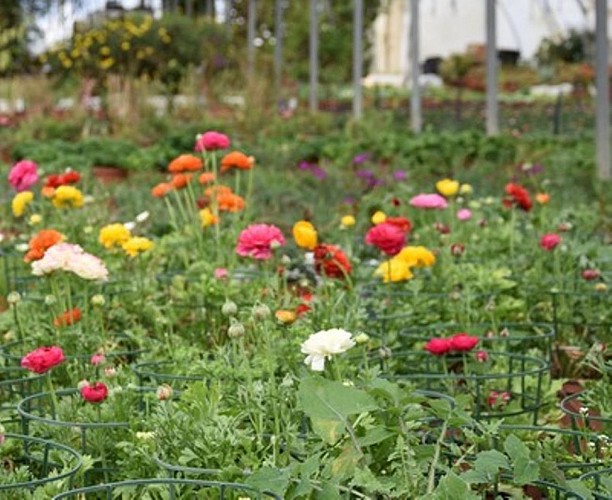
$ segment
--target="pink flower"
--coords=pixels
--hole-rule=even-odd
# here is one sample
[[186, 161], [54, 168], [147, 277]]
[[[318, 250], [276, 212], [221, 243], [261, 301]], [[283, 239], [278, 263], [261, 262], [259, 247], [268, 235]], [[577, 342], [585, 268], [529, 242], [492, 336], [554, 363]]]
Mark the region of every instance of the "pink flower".
[[482, 350], [476, 352], [475, 357], [478, 362], [486, 362], [489, 358], [489, 356], [487, 352]]
[[471, 336], [466, 333], [458, 333], [451, 337], [450, 342], [452, 350], [460, 352], [464, 352], [472, 350], [475, 347], [479, 340], [479, 338], [475, 336]]
[[599, 270], [595, 269], [586, 269], [582, 271], [582, 278], [587, 281], [594, 280], [600, 277], [601, 274]]
[[405, 244], [406, 238], [406, 232], [400, 227], [392, 223], [383, 222], [369, 229], [365, 237], [365, 243], [369, 245], [373, 245], [383, 252], [388, 255], [395, 255], [400, 252]]
[[16, 163], [10, 170], [8, 178], [9, 182], [13, 189], [19, 192], [27, 190], [38, 181], [39, 177], [37, 171], [37, 164], [29, 160], [23, 160]]
[[80, 390], [82, 396], [85, 401], [92, 403], [99, 403], [103, 401], [107, 398], [108, 394], [108, 389], [106, 385], [102, 382], [94, 382], [96, 383], [84, 385]]
[[458, 211], [456, 215], [459, 220], [464, 221], [471, 219], [472, 215], [472, 211], [466, 208], [464, 208], [459, 210]]
[[229, 273], [227, 269], [225, 268], [216, 268], [214, 271], [214, 275], [215, 279], [221, 280], [226, 279], [229, 277]]
[[549, 233], [542, 236], [540, 240], [540, 247], [547, 251], [552, 251], [561, 241], [561, 237], [557, 234], [553, 233]]
[[52, 346], [50, 347], [41, 347], [31, 352], [22, 358], [21, 362], [21, 366], [33, 372], [40, 374], [44, 373], [61, 363], [65, 360], [64, 353], [60, 347]]
[[439, 356], [448, 353], [451, 349], [451, 343], [450, 339], [442, 338], [431, 338], [425, 346], [425, 349], [432, 354]]
[[446, 199], [442, 196], [436, 193], [432, 194], [423, 194], [423, 193], [414, 197], [409, 201], [410, 205], [417, 208], [436, 209], [445, 209], [448, 205]]
[[220, 133], [216, 131], [208, 131], [203, 134], [199, 135], [196, 140], [195, 148], [194, 148], [196, 152], [210, 151], [226, 149], [230, 146], [230, 139], [224, 134]]
[[63, 243], [58, 243], [46, 251], [42, 259], [32, 263], [32, 274], [39, 276], [51, 273], [55, 271], [65, 271], [74, 273], [83, 279], [90, 280], [106, 281], [108, 278], [108, 270], [102, 261], [97, 257], [86, 252], [78, 245]]
[[104, 355], [100, 353], [95, 353], [97, 354], [92, 355], [91, 360], [91, 364], [95, 366], [96, 366], [105, 362], [106, 359]]
[[239, 236], [236, 251], [240, 256], [249, 256], [255, 259], [262, 260], [266, 260], [272, 258], [272, 250], [280, 246], [285, 245], [285, 239], [279, 228], [273, 225], [261, 224], [254, 224], [242, 231]]

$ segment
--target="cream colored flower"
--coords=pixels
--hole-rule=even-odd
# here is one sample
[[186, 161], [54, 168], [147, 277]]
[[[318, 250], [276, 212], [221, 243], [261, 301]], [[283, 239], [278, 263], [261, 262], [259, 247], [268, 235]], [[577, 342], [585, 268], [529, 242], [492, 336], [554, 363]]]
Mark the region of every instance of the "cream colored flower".
[[301, 345], [301, 352], [308, 355], [304, 362], [314, 371], [324, 371], [325, 359], [330, 359], [333, 355], [342, 353], [353, 347], [355, 343], [351, 333], [342, 329], [335, 328], [333, 329], [320, 331], [312, 335]]

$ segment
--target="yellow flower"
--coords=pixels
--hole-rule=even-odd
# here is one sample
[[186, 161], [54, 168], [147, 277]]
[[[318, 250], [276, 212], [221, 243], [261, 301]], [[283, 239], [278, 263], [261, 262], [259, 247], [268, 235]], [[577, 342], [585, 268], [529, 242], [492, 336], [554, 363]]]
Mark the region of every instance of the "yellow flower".
[[122, 223], [115, 223], [106, 226], [101, 229], [99, 233], [99, 241], [105, 248], [109, 249], [115, 246], [121, 246], [131, 238], [131, 233]]
[[99, 50], [100, 55], [106, 56], [110, 55], [111, 52], [109, 47], [105, 46]]
[[451, 197], [457, 194], [459, 190], [460, 186], [458, 181], [456, 181], [449, 179], [444, 179], [436, 182], [436, 188], [443, 196], [447, 197]]
[[410, 266], [423, 267], [431, 267], [436, 261], [435, 255], [428, 249], [422, 246], [406, 246], [394, 258], [402, 261], [406, 263]]
[[276, 319], [282, 324], [289, 325], [296, 321], [298, 315], [294, 311], [288, 310], [276, 310], [275, 315]]
[[30, 216], [29, 220], [29, 224], [32, 225], [36, 225], [41, 223], [43, 219], [41, 215], [39, 214], [34, 214]]
[[53, 205], [57, 208], [80, 208], [84, 203], [84, 197], [80, 190], [72, 186], [66, 185], [58, 187], [55, 191], [52, 200]]
[[355, 217], [351, 215], [346, 215], [341, 218], [341, 227], [346, 228], [354, 226], [356, 223]]
[[543, 205], [547, 204], [550, 200], [550, 195], [549, 195], [546, 193], [537, 193], [536, 196], [536, 200], [539, 204]]
[[29, 191], [23, 191], [17, 194], [16, 194], [12, 201], [12, 212], [15, 217], [20, 217], [24, 215], [27, 206], [33, 201], [34, 197], [33, 193]]
[[313, 225], [310, 222], [302, 220], [294, 224], [293, 229], [293, 236], [297, 246], [310, 250], [312, 250], [316, 247], [317, 243], [317, 232]]
[[106, 70], [113, 66], [114, 62], [115, 62], [113, 58], [109, 57], [98, 62], [98, 65], [101, 69]]
[[140, 253], [147, 251], [153, 248], [154, 245], [152, 241], [147, 238], [143, 237], [131, 237], [122, 245], [122, 249], [131, 257], [136, 257]]
[[201, 227], [207, 227], [214, 224], [218, 224], [219, 218], [214, 215], [210, 208], [207, 207], [199, 211], [199, 214], [201, 223]]
[[121, 48], [123, 51], [127, 51], [130, 50], [130, 43], [127, 41], [125, 41], [121, 43]]
[[375, 225], [381, 224], [381, 223], [385, 222], [387, 217], [385, 213], [381, 211], [378, 211], [373, 214], [371, 218], [371, 222]]
[[381, 263], [375, 271], [375, 275], [380, 276], [385, 283], [403, 281], [411, 279], [413, 275], [410, 268], [410, 263], [396, 257]]
[[473, 187], [469, 184], [465, 183], [467, 184], [461, 184], [460, 188], [459, 189], [459, 193], [462, 195], [469, 195], [473, 194]]

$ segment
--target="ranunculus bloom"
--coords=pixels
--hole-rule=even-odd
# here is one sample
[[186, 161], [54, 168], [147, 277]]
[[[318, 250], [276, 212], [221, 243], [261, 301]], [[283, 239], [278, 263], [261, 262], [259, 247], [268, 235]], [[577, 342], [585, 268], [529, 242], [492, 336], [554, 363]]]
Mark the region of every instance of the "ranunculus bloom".
[[114, 247], [120, 247], [131, 238], [131, 234], [130, 230], [126, 228], [124, 224], [118, 223], [113, 223], [102, 227], [99, 233], [98, 240], [106, 249], [110, 249]]
[[553, 233], [549, 233], [542, 236], [539, 244], [541, 248], [547, 251], [552, 251], [561, 241], [561, 237], [557, 234]]
[[252, 156], [248, 156], [241, 152], [237, 151], [233, 151], [223, 157], [221, 161], [221, 173], [234, 168], [241, 170], [249, 170], [254, 167], [255, 160]]
[[29, 250], [24, 257], [24, 261], [28, 263], [42, 258], [47, 250], [56, 244], [61, 242], [64, 238], [62, 234], [52, 229], [46, 229], [38, 232], [29, 242]]
[[79, 208], [83, 206], [84, 202], [84, 197], [81, 191], [74, 186], [66, 185], [61, 185], [54, 192], [52, 200], [54, 207], [62, 209], [67, 208]]
[[354, 216], [350, 215], [346, 215], [341, 218], [341, 226], [344, 228], [348, 228], [353, 226], [356, 224], [356, 220]]
[[297, 246], [310, 250], [312, 250], [316, 247], [317, 243], [317, 232], [313, 224], [307, 221], [302, 220], [295, 223], [292, 230], [293, 236]]
[[371, 217], [371, 222], [376, 225], [380, 224], [384, 222], [385, 222], [387, 217], [385, 213], [379, 210], [378, 209]]
[[64, 354], [61, 348], [56, 346], [52, 346], [50, 347], [41, 347], [29, 353], [21, 359], [21, 366], [33, 372], [40, 374], [44, 373], [63, 362], [65, 359]]
[[405, 281], [414, 278], [411, 269], [412, 265], [396, 255], [396, 256], [389, 260], [380, 264], [377, 268], [374, 274], [381, 277], [384, 283]]
[[489, 356], [487, 352], [482, 350], [478, 351], [477, 350], [475, 357], [478, 362], [486, 362], [489, 358]]
[[462, 221], [464, 221], [469, 220], [472, 216], [472, 211], [466, 208], [464, 208], [457, 211], [457, 218]]
[[550, 200], [550, 195], [546, 193], [537, 193], [536, 196], [536, 200], [539, 204], [543, 205], [547, 204]]
[[599, 270], [595, 269], [586, 269], [582, 271], [582, 278], [587, 281], [594, 280], [600, 277], [601, 276], [601, 272]]
[[72, 325], [78, 322], [81, 318], [81, 312], [79, 308], [76, 308], [66, 311], [55, 318], [52, 324], [57, 328], [68, 326]]
[[410, 266], [414, 266], [419, 268], [426, 267], [430, 267], [434, 265], [436, 261], [436, 257], [430, 250], [423, 246], [406, 246], [395, 257], [395, 258], [403, 261]]
[[365, 237], [365, 243], [369, 245], [373, 245], [383, 252], [388, 255], [395, 255], [400, 252], [405, 243], [406, 237], [406, 233], [399, 227], [388, 222], [385, 222], [374, 226], [369, 229]]
[[506, 205], [509, 209], [512, 205], [516, 205], [525, 211], [530, 211], [532, 207], [532, 203], [527, 190], [523, 187], [517, 184], [512, 183], [508, 183], [505, 188], [505, 191], [509, 197], [503, 200], [505, 207]]
[[410, 232], [412, 228], [412, 224], [408, 218], [402, 217], [387, 217], [385, 222], [396, 226], [400, 228], [406, 234]]
[[333, 278], [343, 278], [351, 272], [352, 268], [347, 256], [338, 246], [327, 244], [319, 244], [314, 250], [315, 269], [317, 273]]
[[51, 273], [55, 271], [63, 271], [72, 272], [82, 278], [88, 280], [94, 280], [105, 281], [108, 277], [108, 271], [105, 265], [99, 258], [87, 253], [78, 245], [63, 243], [58, 243], [47, 250], [44, 255], [43, 258], [32, 263], [32, 274], [39, 276]]
[[254, 224], [245, 229], [240, 233], [236, 249], [238, 255], [251, 257], [260, 260], [266, 260], [272, 258], [272, 250], [280, 246], [285, 245], [285, 239], [280, 229], [274, 225], [262, 224]]
[[193, 155], [187, 154], [183, 154], [172, 160], [168, 166], [168, 171], [174, 174], [181, 173], [187, 171], [195, 171], [200, 169], [203, 165], [203, 160]]
[[54, 189], [60, 186], [65, 185], [75, 184], [79, 182], [81, 178], [80, 174], [76, 171], [71, 170], [61, 174], [52, 174], [48, 176], [45, 180], [45, 188], [52, 188]]
[[27, 190], [38, 181], [39, 178], [37, 170], [37, 165], [33, 161], [27, 160], [21, 160], [14, 165], [9, 172], [8, 179], [11, 186], [15, 191], [23, 191]]
[[334, 328], [333, 329], [320, 331], [310, 336], [301, 346], [301, 352], [307, 355], [304, 362], [314, 371], [324, 371], [325, 359], [330, 359], [333, 355], [342, 353], [353, 347], [355, 343], [351, 333], [342, 329]]
[[229, 277], [229, 273], [227, 269], [225, 268], [216, 268], [214, 271], [214, 275], [215, 279], [221, 280], [226, 279]]
[[436, 182], [436, 188], [439, 192], [439, 193], [448, 198], [449, 197], [456, 195], [459, 190], [460, 186], [459, 182], [449, 179], [444, 179]]
[[448, 204], [445, 198], [438, 194], [435, 193], [431, 194], [420, 194], [414, 197], [409, 201], [410, 205], [417, 208], [434, 209], [442, 209], [447, 208]]
[[443, 355], [447, 353], [452, 349], [451, 344], [451, 340], [444, 338], [432, 338], [426, 343], [425, 348], [428, 352], [437, 356]]
[[168, 193], [174, 189], [174, 187], [171, 183], [167, 182], [163, 182], [158, 184], [152, 188], [151, 192], [152, 196], [156, 197], [157, 198], [161, 198], [165, 197]]
[[105, 362], [106, 361], [106, 357], [101, 353], [96, 353], [91, 357], [90, 361], [92, 365], [97, 366]]
[[12, 212], [15, 217], [22, 217], [24, 214], [28, 206], [34, 199], [34, 194], [29, 191], [21, 191], [15, 195], [11, 203]]
[[451, 349], [458, 352], [466, 352], [472, 350], [477, 344], [480, 339], [476, 336], [471, 336], [466, 333], [462, 332], [454, 335], [450, 338]]
[[216, 131], [209, 131], [202, 134], [196, 139], [195, 150], [197, 152], [210, 151], [226, 149], [230, 146], [230, 139], [224, 134], [220, 133]]
[[86, 385], [82, 387], [80, 391], [82, 396], [84, 400], [90, 403], [99, 403], [103, 401], [107, 398], [108, 394], [108, 389], [106, 385], [102, 382], [94, 382], [96, 383]]

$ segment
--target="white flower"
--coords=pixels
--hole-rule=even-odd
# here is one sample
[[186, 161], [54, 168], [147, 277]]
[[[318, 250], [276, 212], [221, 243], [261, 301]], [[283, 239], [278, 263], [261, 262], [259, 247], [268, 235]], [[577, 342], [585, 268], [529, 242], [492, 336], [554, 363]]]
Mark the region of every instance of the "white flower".
[[144, 211], [140, 213], [135, 217], [135, 220], [140, 223], [144, 222], [148, 219], [150, 215], [149, 211]]
[[125, 228], [129, 231], [133, 231], [136, 225], [136, 223], [131, 221], [123, 224]]
[[350, 332], [337, 328], [328, 330], [320, 331], [310, 336], [301, 346], [301, 352], [308, 355], [304, 362], [311, 367], [312, 371], [323, 371], [326, 358], [331, 359], [332, 355], [343, 353], [355, 345], [355, 343]]
[[47, 250], [43, 258], [32, 263], [32, 274], [40, 276], [61, 270], [73, 273], [86, 280], [96, 280], [105, 281], [108, 277], [108, 270], [102, 261], [98, 258], [86, 252], [78, 245], [63, 243], [59, 243]]

